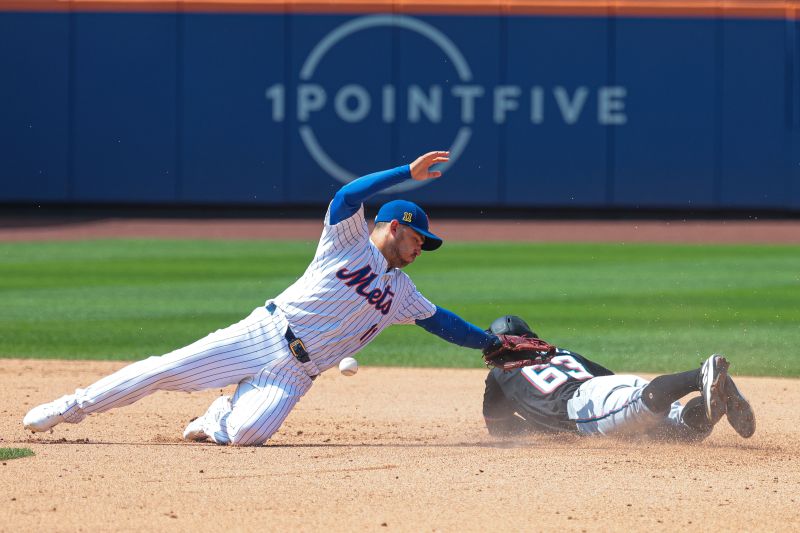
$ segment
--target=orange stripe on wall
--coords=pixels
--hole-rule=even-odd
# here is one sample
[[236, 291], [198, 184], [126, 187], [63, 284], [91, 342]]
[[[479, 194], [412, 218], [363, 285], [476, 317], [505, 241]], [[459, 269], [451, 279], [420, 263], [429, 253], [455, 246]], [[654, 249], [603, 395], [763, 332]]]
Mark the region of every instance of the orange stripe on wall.
[[308, 0], [49, 0], [0, 0], [0, 11], [42, 12], [188, 12], [223, 13], [298, 13], [347, 14], [378, 13], [469, 15], [510, 15], [654, 17], [715, 17], [797, 19], [800, 14], [800, 0], [408, 0], [356, 0], [334, 1]]

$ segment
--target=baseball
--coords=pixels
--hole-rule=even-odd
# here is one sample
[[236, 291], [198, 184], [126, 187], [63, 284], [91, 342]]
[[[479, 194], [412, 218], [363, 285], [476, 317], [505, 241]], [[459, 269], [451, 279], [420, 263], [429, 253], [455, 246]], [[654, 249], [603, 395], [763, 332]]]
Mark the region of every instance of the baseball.
[[358, 370], [358, 363], [356, 359], [351, 357], [345, 357], [340, 361], [339, 365], [339, 369], [341, 373], [345, 376], [352, 376], [356, 374]]

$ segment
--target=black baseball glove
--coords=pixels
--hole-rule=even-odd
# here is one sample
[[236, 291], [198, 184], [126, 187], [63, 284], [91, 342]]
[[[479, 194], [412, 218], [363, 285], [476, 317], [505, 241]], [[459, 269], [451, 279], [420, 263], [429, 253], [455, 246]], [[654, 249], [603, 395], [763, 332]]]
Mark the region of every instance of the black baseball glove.
[[487, 367], [495, 367], [507, 371], [521, 367], [547, 363], [555, 355], [556, 347], [538, 338], [502, 334], [496, 336], [494, 342], [483, 350], [483, 358]]

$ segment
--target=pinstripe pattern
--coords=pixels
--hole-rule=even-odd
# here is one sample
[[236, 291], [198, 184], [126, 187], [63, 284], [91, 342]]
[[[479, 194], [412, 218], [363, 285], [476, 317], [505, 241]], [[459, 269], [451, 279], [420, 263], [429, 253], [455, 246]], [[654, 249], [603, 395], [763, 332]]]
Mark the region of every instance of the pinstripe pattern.
[[247, 318], [227, 328], [219, 330], [192, 344], [159, 357], [154, 356], [127, 366], [83, 389], [77, 389], [75, 396], [76, 401], [69, 411], [76, 409], [85, 414], [97, 413], [130, 404], [157, 390], [194, 391], [233, 384], [253, 375], [278, 355], [288, 353], [282, 336], [264, 308], [257, 308]]
[[[371, 241], [362, 206], [354, 215], [334, 225], [330, 225], [330, 211], [326, 214], [323, 232], [313, 260], [302, 277], [274, 300], [286, 317], [294, 333], [303, 340], [310, 355], [321, 371], [336, 366], [342, 358], [354, 355], [388, 326], [394, 324], [412, 324], [415, 320], [427, 318], [435, 312], [435, 306], [420, 293], [407, 275], [399, 269], [387, 270], [387, 261]], [[362, 288], [362, 293], [382, 293], [388, 289], [392, 295], [382, 300], [383, 304], [390, 302], [389, 311], [385, 314], [357, 291], [355, 286], [350, 286], [335, 274], [343, 269], [350, 273], [368, 266], [374, 278]]]
[[[158, 390], [193, 391], [239, 384], [232, 398], [222, 397], [214, 401], [202, 418], [203, 432], [218, 444], [262, 444], [277, 431], [293, 407], [312, 385], [311, 377], [338, 364], [342, 358], [356, 353], [383, 329], [394, 323], [409, 323], [432, 316], [436, 307], [420, 294], [406, 274], [395, 268], [387, 271], [388, 262], [370, 240], [362, 206], [356, 214], [332, 226], [329, 211], [315, 257], [301, 278], [274, 300], [277, 308], [271, 313], [262, 306], [238, 323], [210, 334], [190, 345], [161, 356], [156, 356], [131, 364], [83, 389], [78, 389], [64, 414], [65, 422], [78, 422], [87, 415], [130, 404]], [[303, 342], [311, 357], [311, 362], [301, 363], [291, 355], [284, 336], [288, 325]]]
[[229, 404], [219, 402], [217, 410], [206, 414], [205, 431], [216, 442], [220, 444], [228, 443], [242, 445], [265, 443], [279, 428], [299, 399], [310, 389], [312, 382], [300, 364], [292, 357], [281, 357], [274, 360], [256, 375], [243, 381], [238, 387]]
[[153, 357], [131, 364], [83, 389], [77, 390], [65, 416], [68, 422], [78, 422], [87, 415], [130, 404], [158, 390], [193, 391], [239, 383], [231, 402], [215, 401], [204, 417], [207, 432], [216, 443], [246, 445], [263, 443], [278, 429], [296, 402], [310, 389], [312, 382], [306, 369], [289, 352], [284, 336], [287, 321], [281, 316], [272, 316], [263, 308], [257, 308], [245, 319], [227, 328], [217, 331], [190, 345], [159, 357]]

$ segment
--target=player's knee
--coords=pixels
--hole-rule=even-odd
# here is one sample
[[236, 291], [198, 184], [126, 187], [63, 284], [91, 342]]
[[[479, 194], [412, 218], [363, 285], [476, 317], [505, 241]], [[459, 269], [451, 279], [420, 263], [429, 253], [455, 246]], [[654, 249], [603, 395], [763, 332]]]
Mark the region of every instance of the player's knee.
[[258, 446], [265, 443], [264, 441], [250, 438], [231, 438], [229, 444], [235, 446]]
[[240, 428], [240, 430], [232, 434], [229, 434], [229, 444], [236, 446], [253, 446], [262, 444], [264, 440], [258, 440], [256, 435], [251, 432], [246, 431], [247, 428]]
[[230, 444], [237, 446], [255, 446], [263, 444], [277, 431], [277, 428], [272, 429], [271, 425], [264, 426], [254, 425], [242, 426], [234, 433], [230, 437]]

